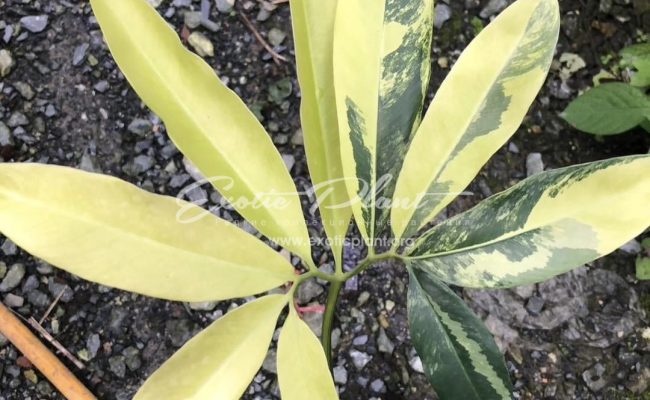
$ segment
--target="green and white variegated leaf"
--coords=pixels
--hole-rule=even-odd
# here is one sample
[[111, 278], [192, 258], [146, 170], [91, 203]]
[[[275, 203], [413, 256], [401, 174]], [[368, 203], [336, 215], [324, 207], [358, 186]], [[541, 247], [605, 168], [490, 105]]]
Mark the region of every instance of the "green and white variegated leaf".
[[539, 173], [521, 182], [508, 190], [493, 196], [466, 212], [448, 220], [426, 232], [415, 244], [409, 256], [411, 263], [446, 282], [467, 287], [509, 287], [542, 281], [596, 259], [613, 251], [644, 231], [650, 224], [650, 208], [647, 203], [650, 198], [650, 155], [616, 158]]
[[443, 283], [414, 268], [409, 267], [408, 316], [412, 342], [420, 357], [426, 374], [434, 388], [440, 400], [487, 400], [510, 399], [511, 385], [507, 369], [502, 355], [497, 347], [491, 334], [477, 317], [453, 291]]
[[439, 89], [412, 142], [396, 186], [392, 214], [392, 228], [397, 237], [410, 237], [464, 190], [485, 163], [508, 139], [517, 129], [544, 81], [551, 63], [559, 31], [559, 12], [557, 0], [518, 0], [501, 14], [480, 33], [464, 51]]
[[340, 1], [337, 9], [334, 46], [334, 77], [341, 143], [341, 153], [348, 192], [353, 203], [353, 212], [361, 233], [366, 239], [377, 237], [387, 231], [388, 207], [379, 203], [387, 203], [392, 197], [396, 180], [413, 133], [419, 124], [430, 72], [430, 50], [433, 16], [433, 0], [358, 0], [354, 1]]
[[351, 213], [347, 191], [343, 178], [333, 77], [333, 46], [334, 24], [337, 0], [320, 1], [306, 0], [290, 0], [296, 53], [297, 70], [301, 91], [301, 119], [308, 165], [324, 228], [330, 240], [332, 250], [337, 266], [341, 266], [342, 243], [348, 229]]

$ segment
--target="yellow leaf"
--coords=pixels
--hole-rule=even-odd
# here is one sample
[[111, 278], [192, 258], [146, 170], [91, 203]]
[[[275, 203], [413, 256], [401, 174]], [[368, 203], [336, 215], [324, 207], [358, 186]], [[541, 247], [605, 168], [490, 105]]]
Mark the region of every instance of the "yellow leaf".
[[559, 31], [559, 9], [557, 0], [518, 0], [504, 11], [479, 34], [463, 52], [439, 89], [413, 139], [397, 183], [391, 215], [393, 232], [398, 237], [410, 237], [463, 191], [490, 157], [504, 144], [517, 129], [544, 81], [551, 63]]
[[343, 178], [334, 90], [332, 60], [334, 20], [337, 0], [318, 1], [308, 0], [291, 0], [291, 6], [298, 76], [301, 90], [301, 118], [308, 164], [319, 206], [324, 228], [329, 238], [337, 266], [341, 266], [341, 257], [342, 243], [348, 229], [351, 213], [347, 191]]
[[282, 295], [269, 295], [261, 298], [230, 312], [215, 322], [188, 342], [155, 372], [145, 383], [135, 396], [133, 400], [236, 400], [240, 398], [259, 369], [267, 353], [276, 325], [279, 314], [287, 302], [287, 297]]
[[[266, 236], [307, 260], [311, 257], [309, 238], [296, 188], [280, 156], [265, 130], [237, 95], [224, 85], [205, 61], [184, 48], [177, 35], [146, 0], [91, 0], [92, 7], [111, 51], [119, 67], [140, 97], [164, 122], [171, 138], [177, 146], [234, 206], [241, 215]], [[261, 206], [250, 204], [257, 199], [261, 201]]]
[[334, 400], [338, 399], [337, 392], [329, 370], [326, 358], [322, 346], [307, 324], [301, 320], [296, 311], [292, 308], [282, 329], [278, 344], [277, 363], [279, 381], [282, 400]]
[[0, 231], [30, 253], [60, 268], [94, 282], [155, 297], [183, 301], [207, 301], [247, 296], [273, 288], [293, 279], [293, 269], [283, 257], [255, 238], [235, 226], [192, 204], [169, 197], [149, 193], [116, 178], [84, 172], [66, 167], [22, 163], [12, 164], [0, 164]]

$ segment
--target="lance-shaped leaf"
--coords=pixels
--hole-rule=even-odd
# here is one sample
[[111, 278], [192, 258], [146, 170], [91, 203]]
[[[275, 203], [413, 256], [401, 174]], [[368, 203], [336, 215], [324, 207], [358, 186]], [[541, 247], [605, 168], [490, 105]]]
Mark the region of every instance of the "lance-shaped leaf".
[[642, 91], [635, 87], [625, 83], [615, 82], [600, 85], [589, 90], [571, 102], [563, 114], [564, 118], [573, 126], [582, 131], [598, 135], [605, 135], [618, 134], [629, 130], [639, 125], [650, 116], [650, 98]]
[[413, 344], [422, 361], [424, 369], [440, 400], [483, 400], [510, 399], [511, 385], [507, 369], [502, 355], [497, 347], [491, 334], [477, 317], [453, 291], [443, 283], [413, 268], [409, 268], [408, 314], [410, 333]]
[[347, 191], [343, 178], [333, 77], [333, 44], [335, 12], [338, 0], [319, 1], [307, 0], [290, 0], [296, 55], [298, 78], [301, 90], [301, 118], [308, 164], [315, 193], [317, 197], [324, 228], [329, 238], [337, 266], [341, 266], [341, 257], [342, 243], [348, 229], [351, 213]]
[[575, 268], [611, 252], [642, 232], [650, 225], [650, 209], [647, 204], [650, 197], [650, 155], [617, 158], [540, 173], [521, 182], [508, 190], [487, 199], [469, 211], [448, 220], [428, 231], [416, 244], [410, 255], [413, 264], [447, 282], [466, 287], [509, 287], [542, 281]]
[[293, 268], [280, 254], [237, 227], [192, 204], [170, 197], [151, 194], [116, 178], [63, 167], [21, 163], [11, 164], [0, 164], [0, 231], [30, 253], [60, 268], [94, 282], [155, 297], [183, 301], [207, 301], [247, 296], [273, 288], [293, 279]]
[[338, 396], [328, 365], [323, 348], [319, 341], [306, 323], [301, 320], [296, 311], [292, 308], [281, 332], [278, 344], [277, 361], [278, 375], [282, 400], [304, 400], [307, 395], [310, 400], [337, 400]]
[[557, 0], [518, 0], [504, 11], [479, 34], [464, 51], [439, 89], [418, 130], [405, 160], [396, 188], [392, 213], [392, 226], [396, 236], [409, 237], [428, 222], [466, 187], [485, 163], [518, 128], [530, 105], [544, 81], [551, 62], [559, 30], [559, 13]]
[[223, 84], [209, 65], [199, 57], [185, 49], [175, 33], [146, 0], [91, 0], [92, 7], [116, 62], [134, 89], [147, 105], [164, 121], [170, 137], [176, 145], [235, 208], [245, 218], [263, 234], [304, 258], [311, 257], [308, 235], [295, 186], [280, 156], [265, 130], [237, 95]]
[[334, 43], [334, 77], [341, 143], [341, 153], [348, 192], [353, 202], [353, 213], [362, 234], [366, 239], [378, 237], [387, 231], [389, 202], [392, 197], [396, 180], [413, 133], [419, 124], [430, 72], [430, 49], [433, 14], [433, 0], [360, 0], [356, 1], [340, 1], [337, 10]]
[[189, 341], [167, 361], [148, 379], [135, 396], [133, 400], [217, 400], [239, 400], [259, 369], [267, 353], [276, 325], [278, 317], [288, 300], [284, 295], [269, 295], [242, 306], [222, 317]]

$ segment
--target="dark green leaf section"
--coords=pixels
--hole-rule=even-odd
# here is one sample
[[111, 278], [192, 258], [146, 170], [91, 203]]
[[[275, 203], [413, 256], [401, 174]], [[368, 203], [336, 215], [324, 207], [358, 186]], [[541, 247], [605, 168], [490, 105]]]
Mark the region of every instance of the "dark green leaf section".
[[366, 134], [366, 127], [365, 120], [360, 110], [349, 97], [346, 101], [347, 115], [350, 131], [350, 140], [352, 145], [353, 155], [356, 165], [356, 174], [358, 185], [357, 192], [362, 204], [363, 221], [356, 221], [359, 223], [365, 223], [366, 233], [371, 234], [371, 227], [374, 204], [368, 194], [371, 185], [374, 181], [372, 158], [371, 154], [364, 141]]
[[[548, 70], [554, 53], [554, 47], [549, 43], [556, 43], [559, 32], [559, 20], [555, 17], [556, 11], [552, 2], [541, 2], [537, 7], [532, 15], [516, 51], [512, 55], [497, 78], [482, 102], [481, 106], [475, 117], [462, 136], [436, 177], [432, 182], [427, 191], [427, 196], [423, 198], [413, 216], [404, 236], [409, 237], [415, 234], [418, 229], [436, 206], [445, 199], [446, 189], [451, 186], [452, 182], [440, 182], [439, 179], [448, 164], [473, 141], [480, 137], [497, 131], [503, 123], [502, 118], [510, 106], [511, 96], [506, 94], [506, 86], [508, 81], [537, 69]], [[555, 25], [549, 28], [550, 21], [554, 21]]]
[[507, 369], [502, 355], [497, 347], [491, 334], [477, 317], [453, 291], [443, 283], [428, 276], [422, 271], [409, 267], [408, 317], [412, 341], [423, 363], [425, 372], [441, 400], [487, 400], [510, 399], [511, 385]]
[[[458, 250], [478, 246], [497, 240], [524, 227], [532, 210], [546, 192], [551, 197], [556, 197], [567, 187], [579, 182], [596, 172], [615, 165], [620, 165], [629, 163], [645, 156], [629, 156], [616, 158], [543, 172], [526, 179], [507, 190], [489, 198], [467, 212], [458, 215], [434, 227], [425, 233], [410, 252], [410, 256], [417, 257]], [[522, 238], [522, 244], [529, 241]]]
[[[430, 74], [430, 59], [433, 19], [433, 0], [387, 0], [385, 12], [384, 26], [395, 22], [409, 28], [401, 44], [396, 50], [384, 57], [382, 64], [382, 73], [380, 89], [377, 143], [376, 178], [379, 182], [376, 197], [391, 200], [393, 195], [397, 178], [402, 166], [405, 155], [413, 135], [419, 125]], [[388, 206], [377, 209], [375, 216], [376, 237], [388, 233]]]
[[629, 130], [637, 126], [650, 116], [650, 100], [642, 91], [628, 84], [619, 82], [603, 84], [589, 90], [569, 104], [563, 115], [566, 120], [574, 127], [585, 132], [598, 135], [605, 135], [618, 134]]

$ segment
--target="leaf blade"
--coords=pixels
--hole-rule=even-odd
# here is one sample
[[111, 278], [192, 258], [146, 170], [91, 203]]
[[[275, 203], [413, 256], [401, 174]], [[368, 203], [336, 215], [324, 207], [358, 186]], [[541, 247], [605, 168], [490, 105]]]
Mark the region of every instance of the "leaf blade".
[[133, 400], [156, 400], [160, 399], [179, 400], [210, 400], [214, 399], [235, 400], [240, 398], [259, 369], [266, 355], [280, 313], [287, 303], [287, 298], [282, 295], [269, 295], [237, 308], [216, 321], [188, 342], [169, 359], [148, 379], [135, 396]]
[[349, 198], [343, 177], [333, 79], [333, 38], [334, 20], [337, 0], [316, 2], [307, 0], [291, 0], [292, 21], [293, 25], [298, 77], [301, 90], [301, 118], [308, 164], [325, 231], [330, 239], [331, 246], [337, 265], [341, 265], [342, 242], [347, 232], [352, 211], [349, 205]]
[[[176, 145], [251, 224], [266, 236], [306, 259], [311, 257], [308, 235], [295, 186], [280, 156], [265, 130], [236, 94], [222, 83], [208, 64], [184, 47], [175, 33], [146, 0], [92, 0], [91, 4], [112, 54], [121, 70], [140, 97], [164, 121], [171, 139]], [[253, 202], [261, 196], [268, 201], [260, 207], [254, 207], [238, 200]], [[283, 202], [282, 206], [268, 204], [273, 200]]]
[[[470, 210], [446, 221], [426, 232], [416, 243], [409, 256], [419, 268], [446, 282], [465, 287], [509, 287], [542, 281], [608, 254], [645, 230], [650, 222], [650, 211], [647, 207], [647, 200], [650, 196], [650, 185], [644, 175], [650, 166], [650, 155], [617, 158], [544, 172], [528, 178], [510, 189], [489, 198]], [[614, 206], [620, 211], [614, 216], [611, 210]]]
[[[62, 269], [98, 283], [155, 297], [183, 301], [208, 301], [247, 296], [273, 288], [293, 279], [293, 269], [283, 257], [255, 238], [229, 223], [189, 203], [172, 198], [149, 193], [116, 178], [63, 167], [24, 163], [8, 164], [0, 164], [0, 231], [25, 250]], [[198, 219], [191, 223], [182, 223], [177, 216], [182, 206], [185, 210], [183, 218]]]
[[625, 132], [641, 124], [650, 114], [650, 101], [643, 92], [628, 84], [617, 82], [603, 84], [589, 90], [572, 101], [563, 113], [564, 118], [575, 128], [585, 132], [597, 135], [611, 135]]
[[339, 398], [330, 373], [324, 351], [319, 341], [305, 322], [301, 320], [296, 311], [292, 309], [283, 327], [279, 338], [277, 360], [280, 389], [283, 400], [301, 400], [305, 398], [305, 394], [309, 393], [310, 399], [319, 400], [335, 400]]
[[[385, 200], [389, 201], [392, 197], [396, 179], [415, 128], [419, 125], [422, 105], [427, 90], [430, 68], [430, 50], [433, 13], [433, 0], [391, 0], [384, 2], [366, 0], [353, 2], [339, 2], [337, 12], [334, 45], [334, 73], [344, 175], [349, 195], [352, 200], [353, 213], [363, 237], [368, 240], [388, 232], [388, 207], [379, 205]], [[364, 65], [364, 74], [359, 74], [358, 67]]]
[[410, 331], [413, 343], [423, 362], [426, 374], [441, 400], [466, 399], [470, 400], [497, 399], [510, 399], [511, 385], [507, 369], [502, 355], [499, 351], [490, 332], [456, 294], [444, 284], [413, 268], [409, 268], [408, 314]]
[[[504, 11], [484, 29], [463, 52], [436, 94], [412, 142], [397, 183], [392, 211], [392, 226], [397, 237], [410, 237], [428, 222], [466, 187], [485, 163], [518, 128], [530, 105], [546, 78], [559, 32], [559, 8], [556, 0], [518, 0]], [[422, 160], [432, 160], [427, 168], [422, 168]], [[484, 63], [485, 59], [498, 60], [492, 63]]]

